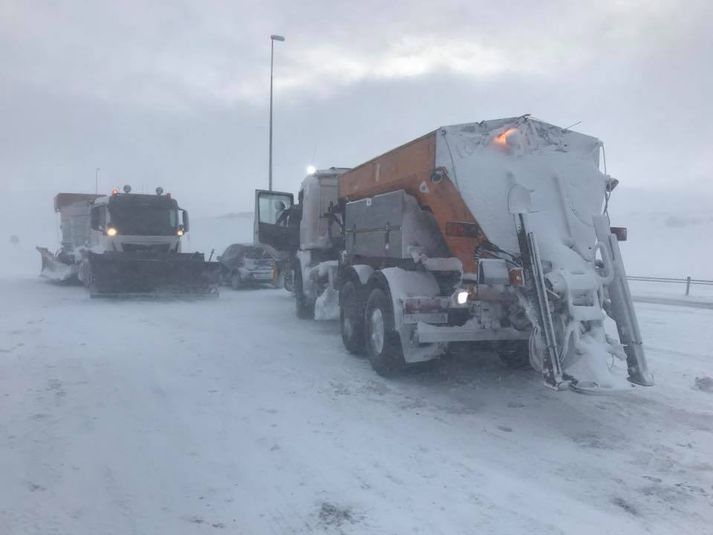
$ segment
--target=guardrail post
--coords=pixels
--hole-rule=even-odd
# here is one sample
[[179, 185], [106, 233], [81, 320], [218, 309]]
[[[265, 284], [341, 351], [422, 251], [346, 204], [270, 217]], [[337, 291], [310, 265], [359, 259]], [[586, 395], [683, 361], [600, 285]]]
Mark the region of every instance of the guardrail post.
[[690, 292], [691, 278], [690, 276], [687, 276], [686, 281], [686, 290], [685, 295], [688, 296]]

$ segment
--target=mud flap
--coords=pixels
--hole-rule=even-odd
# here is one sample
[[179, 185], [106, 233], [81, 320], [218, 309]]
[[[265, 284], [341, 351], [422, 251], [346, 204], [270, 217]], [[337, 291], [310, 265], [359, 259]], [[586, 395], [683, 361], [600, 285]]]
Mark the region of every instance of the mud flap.
[[219, 266], [218, 262], [206, 262], [202, 253], [175, 253], [161, 254], [137, 252], [127, 253], [89, 253], [89, 264], [91, 275], [88, 285], [91, 297], [114, 296], [217, 296]]

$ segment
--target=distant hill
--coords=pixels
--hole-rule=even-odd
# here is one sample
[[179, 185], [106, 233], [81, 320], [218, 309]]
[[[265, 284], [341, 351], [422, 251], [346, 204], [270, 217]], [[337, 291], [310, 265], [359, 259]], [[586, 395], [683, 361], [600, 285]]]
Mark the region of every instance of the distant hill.
[[232, 243], [253, 243], [253, 212], [232, 212], [216, 216], [191, 218], [191, 228], [184, 242], [184, 251], [191, 251], [203, 252], [208, 256], [213, 249], [218, 256]]
[[[713, 234], [713, 195], [690, 187], [665, 191], [640, 190], [621, 186], [615, 190], [610, 207], [612, 225], [628, 227], [630, 240], [622, 245], [622, 251], [629, 275], [639, 275], [684, 277], [689, 275], [695, 278], [713, 279], [713, 249], [710, 245]], [[39, 253], [34, 249], [35, 244], [55, 250], [59, 242], [58, 219], [52, 208], [52, 197], [27, 191], [0, 196], [0, 239], [3, 246], [3, 260], [0, 264], [0, 273], [7, 272], [32, 275], [39, 273]], [[191, 229], [184, 242], [184, 250], [219, 254], [231, 243], [251, 243], [253, 239], [253, 212], [245, 211], [209, 216], [195, 216], [191, 218]], [[11, 236], [17, 236], [17, 243], [11, 242]]]
[[[622, 186], [614, 191], [609, 209], [612, 225], [628, 227], [628, 241], [620, 245], [629, 275], [640, 275], [682, 277], [689, 276], [696, 278], [713, 279], [713, 250], [709, 245], [713, 231], [713, 196], [688, 190], [664, 192], [627, 188]], [[186, 245], [186, 250], [207, 252], [214, 248], [218, 254], [232, 243], [251, 243], [253, 239], [253, 212], [232, 212], [218, 216], [197, 218], [190, 223], [192, 227]]]
[[216, 216], [216, 218], [223, 219], [249, 219], [252, 221], [254, 214], [253, 212], [230, 212], [222, 215]]
[[688, 189], [668, 192], [621, 188], [614, 191], [609, 211], [613, 226], [624, 226], [628, 228], [628, 241], [621, 246], [628, 274], [635, 275], [686, 277], [713, 279], [713, 251], [710, 246], [713, 229], [713, 195]]

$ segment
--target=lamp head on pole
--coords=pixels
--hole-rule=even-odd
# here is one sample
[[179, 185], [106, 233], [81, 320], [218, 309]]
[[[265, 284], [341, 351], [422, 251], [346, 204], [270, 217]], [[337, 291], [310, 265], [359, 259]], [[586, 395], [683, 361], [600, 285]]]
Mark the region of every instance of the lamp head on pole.
[[283, 42], [285, 41], [285, 37], [280, 35], [274, 34], [270, 36], [271, 40], [275, 41], [279, 41]]

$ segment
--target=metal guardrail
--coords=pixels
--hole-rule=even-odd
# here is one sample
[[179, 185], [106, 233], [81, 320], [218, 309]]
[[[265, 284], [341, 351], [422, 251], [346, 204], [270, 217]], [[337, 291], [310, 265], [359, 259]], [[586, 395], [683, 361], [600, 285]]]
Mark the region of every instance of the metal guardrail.
[[694, 279], [690, 277], [681, 278], [659, 277], [633, 276], [626, 276], [629, 281], [651, 282], [660, 283], [685, 284], [685, 295], [690, 296], [690, 289], [692, 285], [713, 286], [713, 280]]

